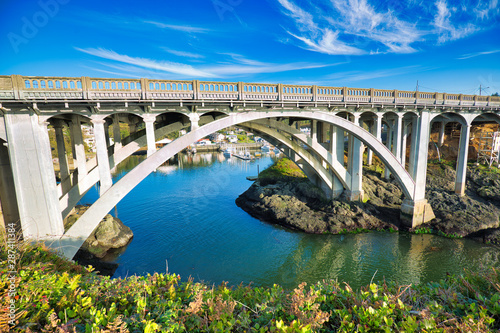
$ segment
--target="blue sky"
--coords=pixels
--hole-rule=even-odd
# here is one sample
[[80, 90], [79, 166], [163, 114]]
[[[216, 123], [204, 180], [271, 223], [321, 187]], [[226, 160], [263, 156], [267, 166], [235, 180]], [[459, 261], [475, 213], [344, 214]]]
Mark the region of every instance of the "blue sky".
[[228, 0], [141, 1], [65, 0], [15, 1], [5, 0], [0, 3], [1, 23], [0, 75], [19, 74], [23, 75], [151, 78], [310, 84], [388, 89], [414, 90], [418, 79], [420, 91], [440, 91], [469, 94], [478, 93], [479, 86], [487, 87], [482, 94], [500, 93], [500, 0], [427, 1], [409, 0], [376, 1], [372, 0]]

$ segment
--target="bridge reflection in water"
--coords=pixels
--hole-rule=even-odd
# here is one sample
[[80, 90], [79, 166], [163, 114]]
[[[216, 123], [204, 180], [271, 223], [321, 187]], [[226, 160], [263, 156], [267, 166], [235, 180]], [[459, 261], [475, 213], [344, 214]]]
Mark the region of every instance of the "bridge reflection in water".
[[[0, 76], [0, 140], [7, 145], [0, 145], [1, 171], [0, 199], [6, 223], [20, 223], [19, 228], [26, 239], [43, 239], [60, 249], [70, 259], [104, 216], [137, 185], [164, 162], [194, 142], [216, 131], [235, 125], [251, 130], [276, 145], [302, 168], [310, 180], [322, 188], [330, 198], [345, 193], [349, 200], [363, 200], [362, 179], [363, 151], [367, 149], [366, 163], [370, 164], [375, 153], [386, 166], [385, 176], [393, 175], [405, 196], [401, 209], [401, 220], [411, 228], [434, 218], [432, 209], [425, 199], [425, 186], [429, 133], [433, 122], [441, 125], [439, 145], [443, 140], [445, 123], [454, 122], [460, 124], [460, 140], [455, 191], [459, 195], [464, 195], [470, 130], [473, 123], [499, 121], [500, 97], [440, 93], [302, 85], [160, 80], [13, 76]], [[65, 230], [62, 221], [86, 192], [99, 181], [100, 197], [69, 230]], [[141, 147], [147, 147], [147, 159], [113, 185], [111, 170]], [[48, 131], [48, 126], [55, 131], [61, 182], [58, 186], [55, 181]], [[187, 133], [156, 152], [155, 142], [167, 134], [189, 128]], [[86, 128], [93, 138], [97, 156], [89, 159], [84, 148], [82, 128]], [[297, 127], [300, 121], [309, 121], [311, 128], [310, 135], [303, 134]], [[120, 124], [127, 124], [131, 136], [121, 139]], [[71, 133], [71, 149], [64, 141], [64, 131]], [[387, 140], [382, 141], [382, 128], [387, 128]], [[347, 137], [348, 147], [343, 149]]]
[[[252, 184], [244, 178], [256, 171], [257, 162], [263, 169], [273, 161], [268, 157], [252, 162], [235, 159], [228, 161], [220, 154], [196, 154], [200, 157], [194, 162], [191, 156], [180, 155], [183, 168], [170, 165], [176, 169], [166, 174], [159, 172], [151, 174], [118, 205], [119, 216], [135, 233], [134, 239], [127, 250], [118, 258], [119, 268], [114, 276], [119, 277], [165, 271], [165, 259], [168, 259], [169, 271], [179, 274], [186, 280], [190, 275], [195, 279], [218, 284], [225, 280], [234, 285], [251, 282], [260, 286], [270, 286], [277, 283], [287, 288], [294, 288], [301, 282], [314, 283], [323, 279], [335, 279], [348, 282], [353, 288], [369, 284], [375, 274], [374, 281], [379, 283], [384, 278], [406, 284], [439, 280], [448, 273], [462, 273], [463, 269], [478, 270], [483, 264], [498, 267], [500, 263], [498, 249], [465, 239], [453, 240], [430, 235], [416, 235], [392, 233], [370, 233], [355, 235], [312, 235], [293, 231], [258, 221], [235, 205], [234, 199]], [[119, 178], [140, 162], [137, 160], [119, 169], [114, 177]], [[92, 203], [100, 196], [94, 191], [83, 198], [85, 202]], [[207, 183], [207, 190], [200, 188], [203, 183]]]

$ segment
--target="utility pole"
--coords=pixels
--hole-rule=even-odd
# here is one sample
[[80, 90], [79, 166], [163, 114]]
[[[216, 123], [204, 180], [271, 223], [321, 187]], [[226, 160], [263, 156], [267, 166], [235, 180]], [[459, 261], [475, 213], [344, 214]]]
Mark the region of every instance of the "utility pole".
[[479, 92], [480, 97], [482, 93], [483, 88], [484, 89], [488, 89], [489, 87], [482, 88], [482, 85], [480, 85]]

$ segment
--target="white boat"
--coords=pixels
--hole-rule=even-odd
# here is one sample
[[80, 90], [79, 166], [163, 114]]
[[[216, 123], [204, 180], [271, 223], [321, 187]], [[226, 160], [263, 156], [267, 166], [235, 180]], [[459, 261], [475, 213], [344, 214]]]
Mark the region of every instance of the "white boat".
[[276, 146], [273, 151], [276, 155], [277, 154], [281, 153], [281, 152]]
[[262, 152], [269, 152], [270, 150], [270, 149], [269, 145], [263, 145], [261, 148]]
[[223, 155], [226, 157], [230, 157], [232, 156], [234, 151], [233, 152], [233, 148], [229, 147], [227, 148], [223, 151]]

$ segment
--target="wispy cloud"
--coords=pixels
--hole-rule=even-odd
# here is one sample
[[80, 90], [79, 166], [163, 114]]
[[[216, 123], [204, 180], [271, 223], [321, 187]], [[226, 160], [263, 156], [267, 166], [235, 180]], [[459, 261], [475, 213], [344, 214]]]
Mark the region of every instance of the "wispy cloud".
[[146, 58], [132, 57], [125, 55], [119, 54], [114, 51], [100, 48], [91, 48], [87, 49], [75, 48], [76, 50], [98, 57], [123, 63], [125, 63], [140, 67], [176, 74], [180, 74], [193, 77], [201, 77], [206, 78], [215, 77], [214, 74], [201, 70], [197, 69], [190, 65], [165, 61], [158, 61]]
[[126, 55], [119, 54], [115, 51], [99, 48], [91, 48], [87, 49], [75, 48], [77, 50], [96, 57], [113, 61], [113, 63], [100, 63], [100, 64], [124, 73], [144, 74], [147, 76], [153, 75], [157, 76], [166, 73], [172, 74], [179, 78], [195, 78], [234, 77], [251, 74], [284, 72], [333, 66], [338, 64], [331, 64], [309, 63], [303, 62], [279, 64], [280, 63], [267, 63], [254, 60], [248, 59], [241, 55], [229, 53], [229, 61], [224, 62], [216, 65], [202, 65], [195, 67], [187, 64], [133, 57]]
[[[317, 52], [334, 55], [356, 55], [368, 53], [369, 44], [375, 44], [376, 49], [383, 47], [383, 52], [400, 53], [416, 52], [411, 44], [419, 40], [422, 34], [415, 25], [398, 19], [391, 11], [384, 13], [379, 13], [365, 0], [350, 0], [346, 1], [336, 0], [331, 0], [331, 9], [327, 12], [321, 12], [315, 17], [289, 0], [278, 0], [282, 7], [285, 14], [294, 20], [296, 26], [300, 33], [293, 33], [287, 30], [289, 34], [304, 43], [301, 47]], [[346, 41], [351, 40], [356, 36], [354, 45]]]
[[435, 15], [433, 23], [436, 29], [439, 36], [438, 38], [438, 42], [441, 43], [458, 39], [465, 37], [477, 31], [479, 29], [473, 25], [474, 24], [469, 23], [460, 27], [456, 27], [452, 24], [451, 19], [452, 14], [445, 0], [439, 0], [434, 3], [437, 8], [437, 12]]
[[161, 47], [163, 50], [171, 54], [181, 57], [191, 58], [196, 59], [200, 59], [205, 58], [205, 56], [198, 54], [193, 53], [184, 51], [174, 50], [165, 47]]
[[203, 28], [191, 26], [189, 25], [178, 25], [168, 24], [160, 22], [154, 21], [149, 21], [145, 20], [144, 23], [150, 24], [154, 25], [159, 28], [174, 30], [179, 31], [190, 33], [207, 33], [211, 31], [210, 29]]
[[424, 67], [416, 65], [414, 66], [408, 66], [381, 70], [361, 72], [362, 71], [355, 71], [341, 72], [329, 75], [324, 78], [334, 80], [340, 79], [347, 82], [360, 81], [380, 78], [397, 76], [430, 70], [433, 68]]
[[286, 32], [300, 42], [297, 46], [313, 51], [333, 55], [350, 55], [384, 53], [413, 53], [430, 43], [441, 44], [469, 36], [479, 31], [490, 28], [488, 23], [496, 24], [500, 16], [499, 0], [460, 0], [452, 2], [453, 6], [448, 5], [447, 0], [434, 0], [430, 2], [407, 0], [383, 2], [372, 0], [335, 0], [301, 1], [299, 6], [297, 0], [276, 0], [280, 7], [281, 12], [293, 21], [293, 27], [284, 26]]
[[486, 51], [473, 53], [465, 54], [458, 58], [456, 58], [462, 60], [471, 58], [483, 55], [487, 55], [496, 53], [500, 52], [500, 50], [494, 50], [490, 51]]
[[492, 16], [498, 16], [500, 13], [500, 9], [499, 5], [498, 0], [491, 0], [489, 1], [479, 1], [477, 5], [474, 9], [474, 11], [479, 19], [483, 20], [486, 19], [490, 18]]

